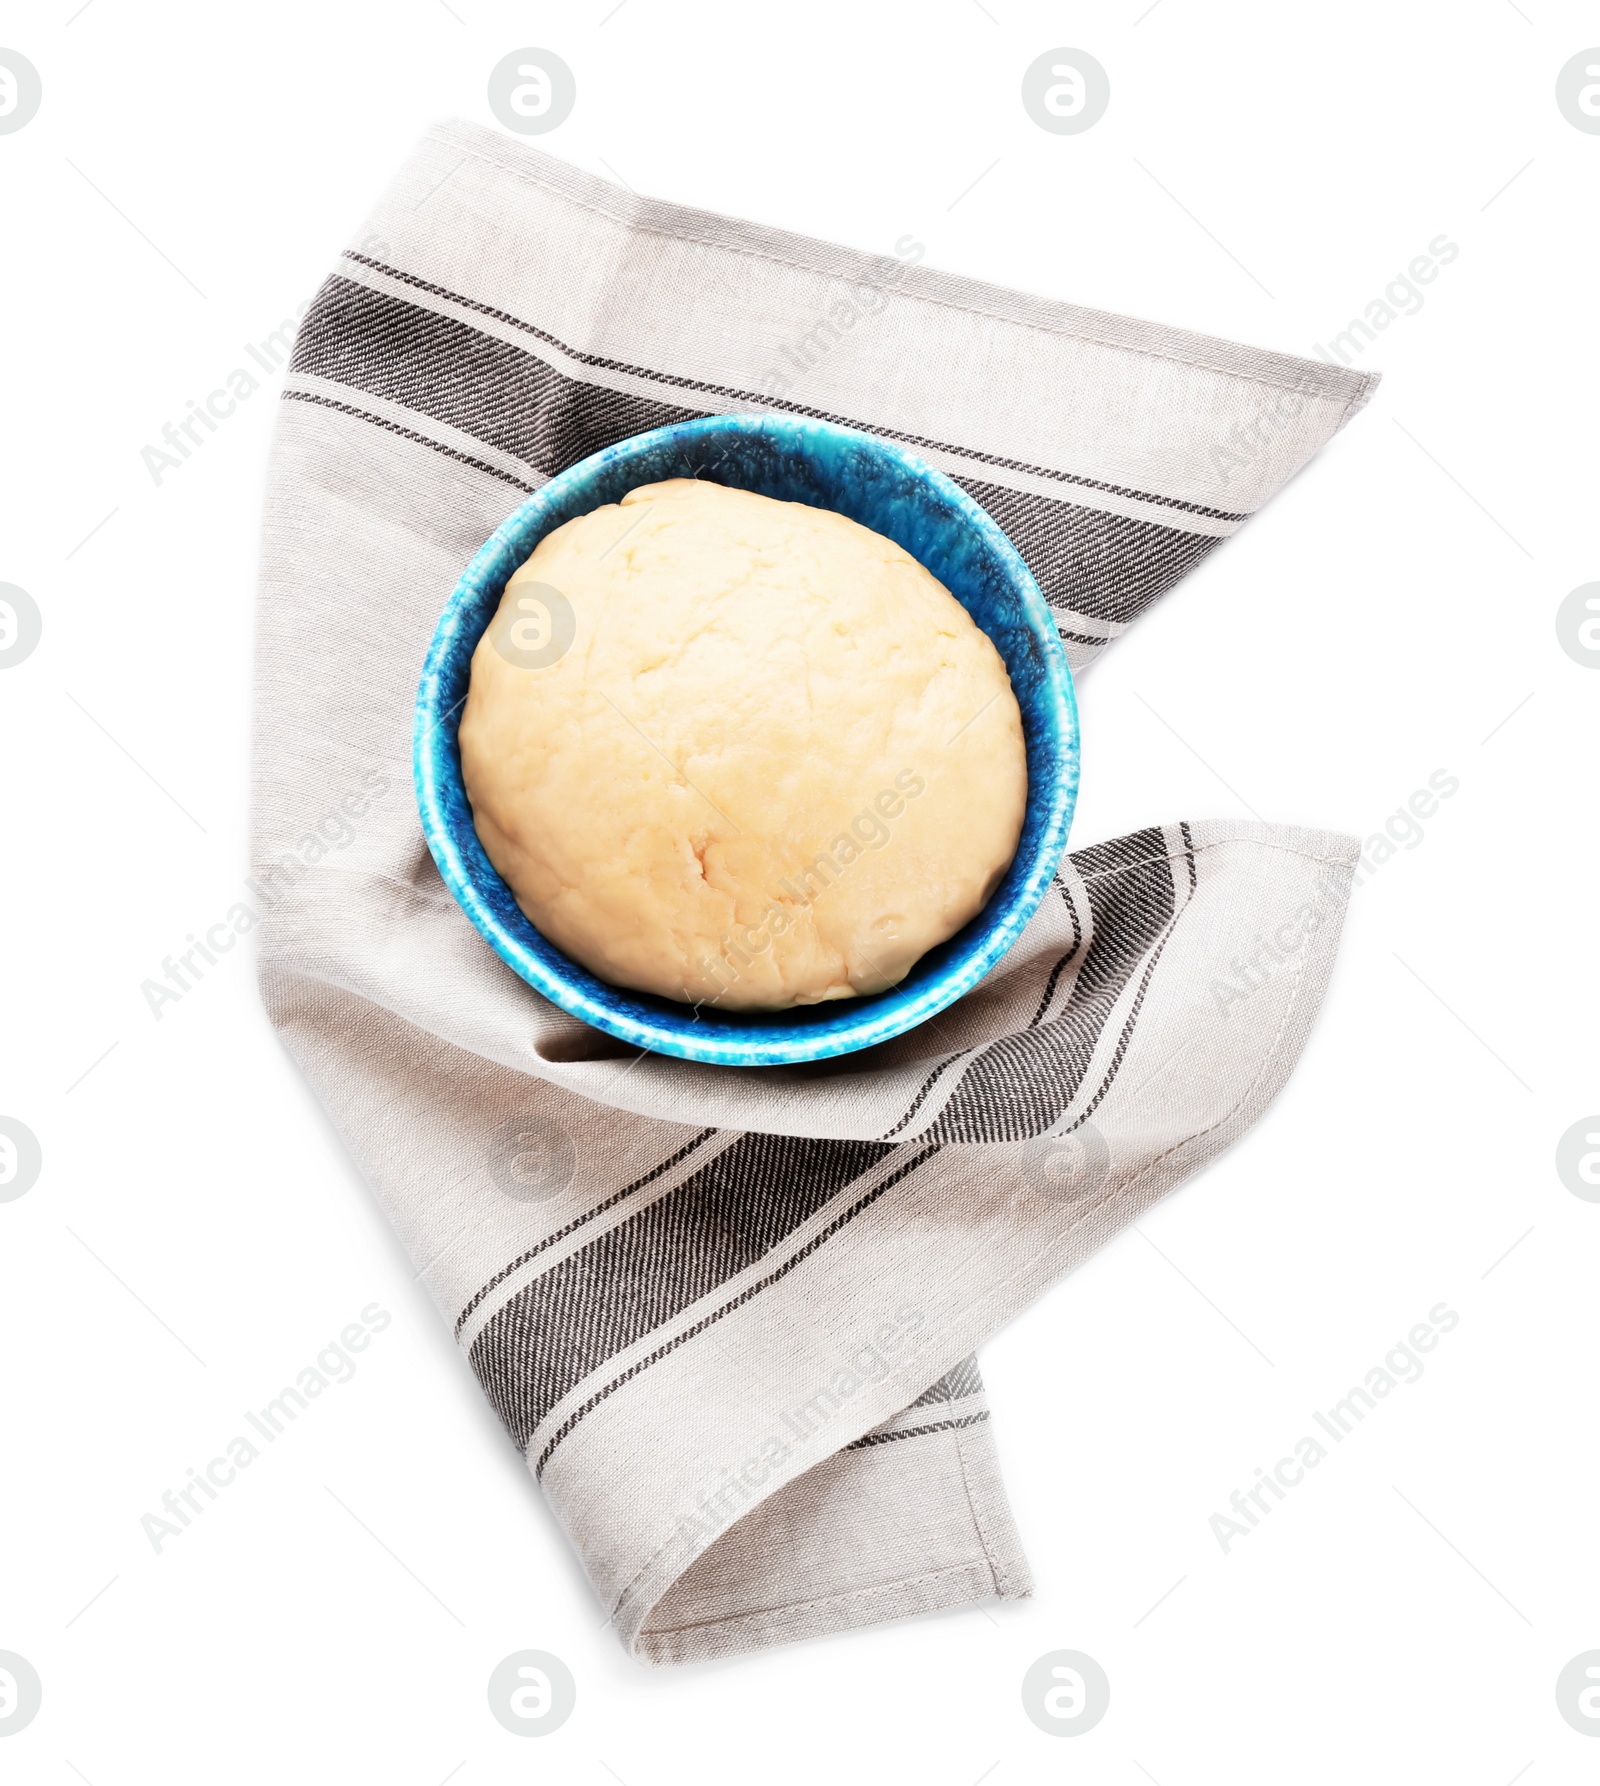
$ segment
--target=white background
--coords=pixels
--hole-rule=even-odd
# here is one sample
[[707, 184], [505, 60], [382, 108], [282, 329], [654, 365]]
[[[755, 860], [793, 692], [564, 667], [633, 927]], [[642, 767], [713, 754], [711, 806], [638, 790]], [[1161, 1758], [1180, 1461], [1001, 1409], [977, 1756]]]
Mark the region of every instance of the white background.
[[[0, 1214], [5, 1526], [0, 1641], [40, 1671], [44, 1710], [0, 1749], [17, 1782], [372, 1780], [397, 1782], [807, 1780], [1190, 1782], [1595, 1780], [1600, 1750], [1556, 1713], [1557, 1671], [1600, 1641], [1595, 1399], [1600, 1208], [1563, 1188], [1556, 1141], [1594, 1109], [1596, 675], [1558, 648], [1555, 607], [1595, 570], [1595, 137], [1572, 128], [1553, 101], [1559, 67], [1600, 38], [1600, 14], [1567, 0], [1336, 7], [1228, 0], [747, 4], [503, 5], [491, 0], [281, 0], [276, 6], [58, 0], [0, 12], [0, 38], [42, 71], [43, 109], [0, 145], [4, 382], [0, 572], [44, 610], [44, 643], [0, 680], [6, 854], [1, 1109], [39, 1135], [44, 1173]], [[310, 295], [422, 129], [450, 114], [488, 122], [487, 71], [524, 44], [556, 50], [577, 73], [577, 108], [539, 147], [646, 192], [881, 251], [914, 230], [932, 265], [1297, 353], [1331, 338], [1442, 232], [1461, 254], [1357, 361], [1387, 375], [1371, 408], [1083, 679], [1086, 761], [1075, 843], [1178, 817], [1261, 816], [1370, 834], [1439, 768], [1461, 789], [1356, 895], [1327, 1005], [1289, 1089], [1250, 1138], [1048, 1296], [981, 1354], [1036, 1598], [707, 1665], [649, 1672], [627, 1658], [411, 1267], [258, 1010], [243, 950], [155, 1022], [139, 984], [233, 901], [244, 873], [255, 533], [275, 398], [264, 388], [158, 488], [139, 454]], [[158, 1556], [139, 1522], [371, 1301], [394, 1315], [349, 1382], [331, 1391]], [[1225, 1556], [1207, 1523], [1442, 1299], [1461, 1323], [1306, 1483]], [[1018, 1685], [1035, 1657], [1064, 1646], [1091, 1653], [1111, 1677], [1111, 1711], [1093, 1732], [1056, 1742], [1024, 1718]], [[490, 1668], [525, 1646], [557, 1652], [578, 1678], [578, 1710], [559, 1733], [520, 1742], [487, 1713]], [[1021, 71], [1060, 45], [1090, 50], [1111, 74], [1110, 111], [1083, 136], [1048, 136], [1022, 111]]]

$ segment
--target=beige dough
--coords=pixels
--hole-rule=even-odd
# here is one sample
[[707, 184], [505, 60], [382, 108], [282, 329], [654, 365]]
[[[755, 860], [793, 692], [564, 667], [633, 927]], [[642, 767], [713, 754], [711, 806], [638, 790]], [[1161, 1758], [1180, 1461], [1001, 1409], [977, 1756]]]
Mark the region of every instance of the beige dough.
[[[981, 910], [1012, 860], [1022, 826], [1027, 784], [1021, 717], [1000, 654], [941, 583], [895, 543], [834, 512], [682, 478], [643, 487], [550, 533], [513, 577], [475, 655], [459, 736], [464, 778], [483, 848], [539, 931], [606, 981], [724, 1010], [779, 1009], [884, 990]], [[564, 613], [576, 621], [572, 643], [562, 652]]]

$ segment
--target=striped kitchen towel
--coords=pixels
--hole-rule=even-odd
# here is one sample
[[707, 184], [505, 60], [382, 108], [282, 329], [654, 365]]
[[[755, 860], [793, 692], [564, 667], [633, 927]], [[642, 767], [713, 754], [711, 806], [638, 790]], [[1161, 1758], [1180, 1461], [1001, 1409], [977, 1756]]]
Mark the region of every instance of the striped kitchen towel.
[[272, 459], [260, 599], [253, 851], [264, 1000], [285, 1042], [338, 1124], [633, 1653], [651, 1663], [695, 1660], [1030, 1588], [1000, 1479], [974, 1348], [1159, 1196], [1245, 1131], [1285, 1081], [1329, 976], [1355, 856], [1353, 839], [1267, 824], [1174, 822], [1071, 851], [1022, 940], [976, 991], [934, 1020], [882, 1047], [799, 1069], [729, 1069], [636, 1053], [552, 1007], [493, 956], [448, 895], [424, 844], [409, 784], [412, 703], [430, 632], [463, 567], [523, 494], [609, 442], [698, 414], [775, 409], [830, 418], [913, 446], [997, 517], [1036, 574], [1079, 670], [1290, 477], [1369, 395], [1373, 377], [1025, 295], [929, 269], [911, 235], [879, 257], [636, 196], [483, 129], [455, 122], [430, 133], [321, 290], [300, 328]]

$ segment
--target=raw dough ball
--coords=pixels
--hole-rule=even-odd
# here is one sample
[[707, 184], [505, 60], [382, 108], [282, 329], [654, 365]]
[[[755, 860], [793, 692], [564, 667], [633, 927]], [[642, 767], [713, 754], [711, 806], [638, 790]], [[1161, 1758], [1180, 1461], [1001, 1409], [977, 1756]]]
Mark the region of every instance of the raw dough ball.
[[1028, 779], [1020, 714], [999, 652], [946, 589], [898, 545], [837, 513], [687, 478], [649, 485], [553, 531], [509, 581], [497, 614], [476, 649], [459, 736], [464, 780], [484, 850], [540, 933], [608, 982], [722, 1009], [779, 1009], [884, 990], [982, 909], [1012, 860], [1022, 827]]

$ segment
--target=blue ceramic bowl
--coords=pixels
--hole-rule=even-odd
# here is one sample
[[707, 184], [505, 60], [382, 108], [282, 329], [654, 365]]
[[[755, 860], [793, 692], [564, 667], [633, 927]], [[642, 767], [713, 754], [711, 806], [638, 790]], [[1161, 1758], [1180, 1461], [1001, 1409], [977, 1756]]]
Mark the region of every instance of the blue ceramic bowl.
[[[445, 882], [479, 932], [509, 966], [557, 1006], [640, 1049], [729, 1066], [784, 1065], [843, 1055], [902, 1034], [956, 1001], [996, 965], [1039, 905], [1063, 853], [1076, 797], [1079, 761], [1077, 715], [1071, 674], [1049, 611], [1031, 574], [996, 523], [950, 479], [898, 445], [832, 424], [787, 416], [726, 415], [670, 426], [619, 442], [559, 474], [518, 508], [477, 553], [450, 598], [431, 642], [417, 698], [413, 769], [424, 834]], [[456, 728], [475, 647], [497, 609], [505, 583], [548, 532], [649, 482], [695, 476], [765, 495], [835, 510], [900, 543], [949, 589], [996, 645], [1007, 667], [1025, 727], [1029, 787], [1024, 826], [1014, 862], [984, 910], [887, 992], [778, 1013], [733, 1013], [689, 1006], [604, 983], [544, 938], [525, 916], [479, 843], [462, 779]]]

